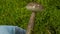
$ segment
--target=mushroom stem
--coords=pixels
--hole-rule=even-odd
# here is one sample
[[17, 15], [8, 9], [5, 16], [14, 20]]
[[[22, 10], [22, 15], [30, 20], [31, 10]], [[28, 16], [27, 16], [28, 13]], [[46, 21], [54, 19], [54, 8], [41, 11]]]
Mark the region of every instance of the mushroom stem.
[[26, 34], [31, 34], [33, 30], [34, 24], [35, 16], [35, 12], [32, 12], [29, 22]]

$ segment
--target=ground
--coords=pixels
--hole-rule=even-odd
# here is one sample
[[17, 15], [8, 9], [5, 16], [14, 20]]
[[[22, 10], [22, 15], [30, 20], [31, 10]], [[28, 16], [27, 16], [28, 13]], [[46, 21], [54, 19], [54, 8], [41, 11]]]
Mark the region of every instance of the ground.
[[[41, 12], [36, 13], [36, 18], [35, 21], [36, 19], [34, 29], [34, 34], [49, 34], [47, 33], [56, 34], [60, 34], [60, 0], [34, 0], [34, 1], [43, 5], [44, 6], [44, 10]], [[24, 7], [30, 2], [32, 2], [32, 0], [0, 0], [0, 25], [12, 25], [22, 27], [23, 29], [27, 29], [27, 24], [28, 24], [31, 13], [32, 12], [28, 10]]]

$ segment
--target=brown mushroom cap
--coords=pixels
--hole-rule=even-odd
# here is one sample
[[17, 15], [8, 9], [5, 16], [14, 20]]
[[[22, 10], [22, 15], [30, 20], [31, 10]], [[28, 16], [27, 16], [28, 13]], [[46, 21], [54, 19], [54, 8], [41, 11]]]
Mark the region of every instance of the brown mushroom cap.
[[28, 4], [27, 4], [26, 8], [29, 10], [34, 11], [42, 11], [43, 10], [43, 6], [38, 3], [32, 2]]

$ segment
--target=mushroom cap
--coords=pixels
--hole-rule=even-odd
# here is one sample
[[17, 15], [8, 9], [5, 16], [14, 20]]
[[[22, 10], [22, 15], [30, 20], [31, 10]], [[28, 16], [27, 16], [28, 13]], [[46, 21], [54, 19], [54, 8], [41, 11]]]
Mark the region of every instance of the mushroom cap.
[[32, 2], [28, 4], [27, 4], [26, 8], [29, 10], [34, 11], [42, 11], [43, 10], [43, 6], [38, 3]]

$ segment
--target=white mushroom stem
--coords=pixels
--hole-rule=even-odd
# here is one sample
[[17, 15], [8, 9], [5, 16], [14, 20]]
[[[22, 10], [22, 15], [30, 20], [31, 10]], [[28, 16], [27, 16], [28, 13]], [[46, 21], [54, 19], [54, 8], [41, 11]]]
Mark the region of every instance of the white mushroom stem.
[[33, 30], [34, 24], [35, 16], [35, 12], [32, 12], [29, 22], [26, 34], [31, 34], [31, 33]]

